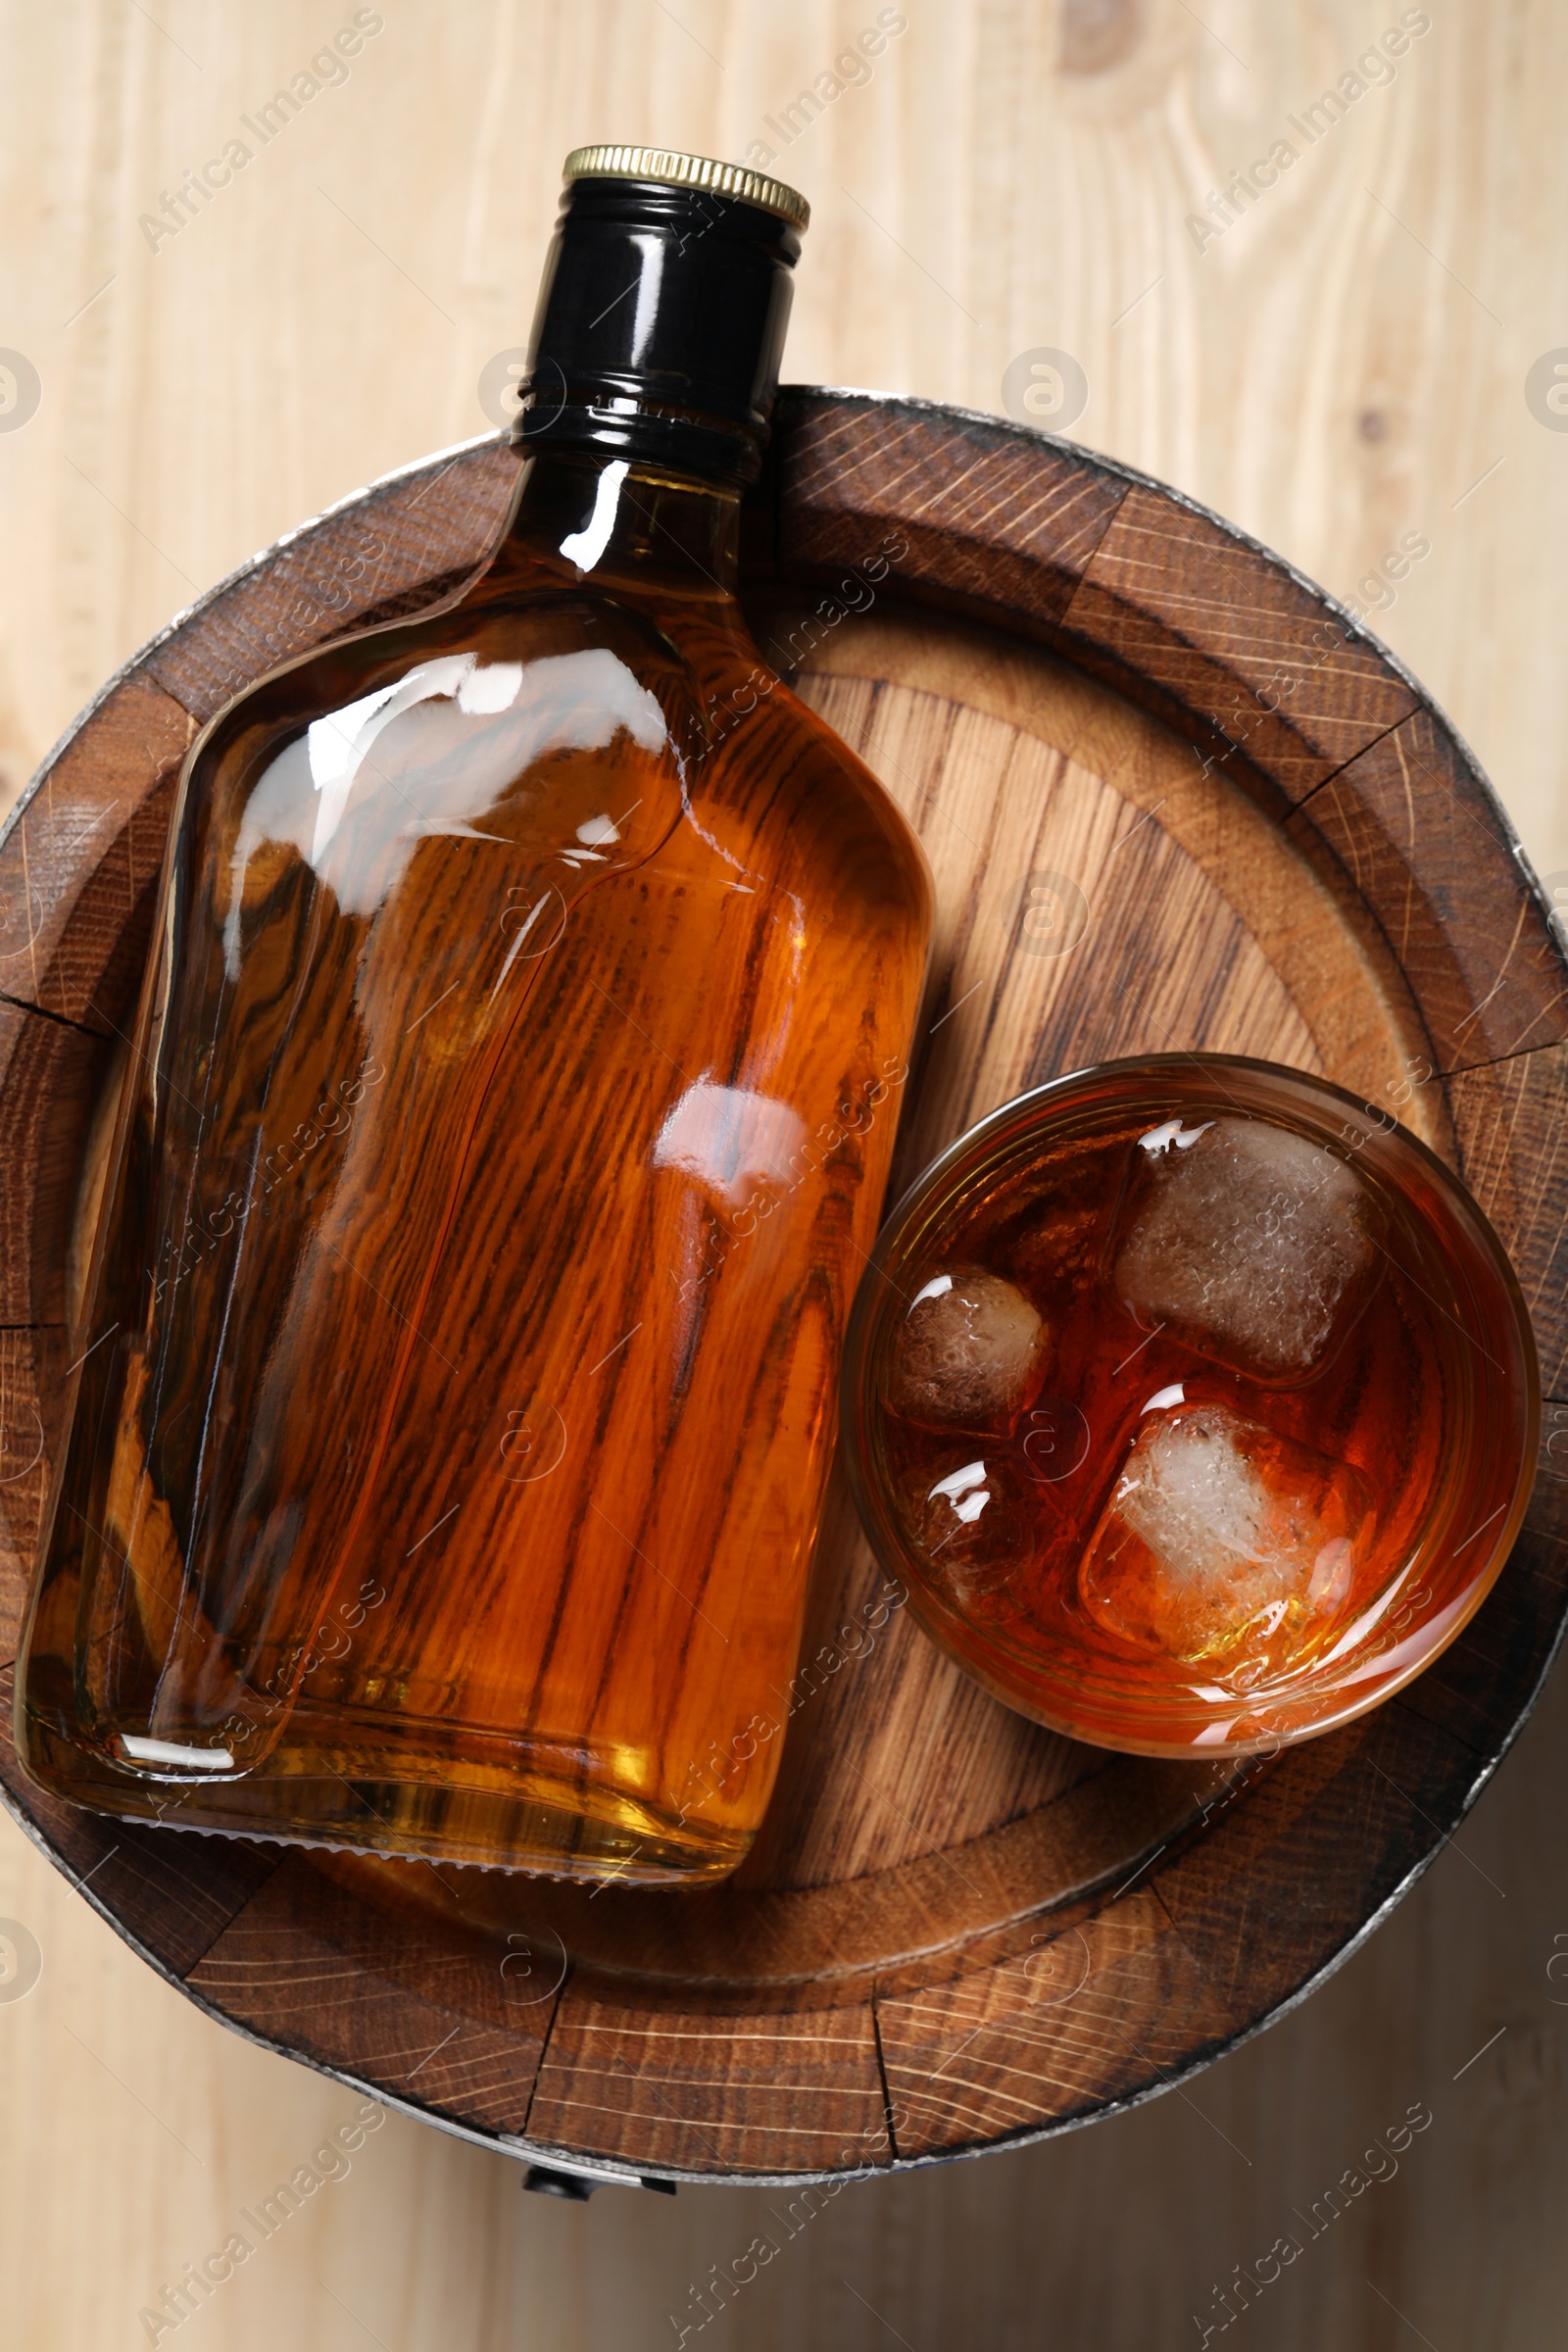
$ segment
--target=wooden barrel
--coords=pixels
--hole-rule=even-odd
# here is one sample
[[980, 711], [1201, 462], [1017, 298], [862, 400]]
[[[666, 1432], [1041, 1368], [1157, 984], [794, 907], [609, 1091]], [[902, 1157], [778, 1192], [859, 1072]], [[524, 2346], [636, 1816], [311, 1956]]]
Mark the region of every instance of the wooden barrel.
[[[1003, 1710], [924, 1641], [871, 1561], [841, 1491], [830, 1501], [780, 1786], [757, 1849], [734, 1880], [710, 1893], [659, 1895], [147, 1829], [63, 1807], [23, 1783], [7, 1739], [0, 1769], [11, 1809], [119, 1932], [195, 2001], [255, 2038], [486, 2144], [619, 2179], [789, 2180], [902, 2167], [1042, 2135], [1159, 2091], [1280, 2013], [1347, 1956], [1429, 1862], [1518, 1732], [1565, 1615], [1568, 1407], [1547, 1406], [1541, 1478], [1524, 1535], [1478, 1619], [1426, 1676], [1371, 1717], [1266, 1763], [1188, 1765], [1119, 1757], [1069, 1742]], [[747, 511], [746, 593], [763, 647], [883, 778], [924, 837], [940, 893], [932, 993], [904, 1108], [899, 1182], [993, 1104], [1057, 1072], [1112, 1055], [1197, 1047], [1265, 1056], [1323, 1073], [1402, 1119], [1460, 1170], [1502, 1235], [1531, 1302], [1548, 1400], [1563, 1383], [1568, 969], [1508, 825], [1462, 744], [1412, 679], [1319, 592], [1248, 538], [1154, 483], [1027, 429], [923, 403], [802, 389], [784, 395], [768, 475]], [[257, 674], [350, 625], [409, 613], [460, 582], [495, 535], [516, 460], [489, 439], [378, 483], [245, 566], [146, 648], [102, 693], [45, 763], [0, 842], [0, 1661], [13, 1659], [74, 1337], [82, 1260], [180, 761], [199, 725]]]

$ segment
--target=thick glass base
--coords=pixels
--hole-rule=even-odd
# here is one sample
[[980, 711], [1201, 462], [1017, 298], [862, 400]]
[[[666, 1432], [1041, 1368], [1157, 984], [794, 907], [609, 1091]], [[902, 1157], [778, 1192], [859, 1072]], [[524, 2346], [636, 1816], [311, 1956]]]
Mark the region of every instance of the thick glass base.
[[289, 1737], [259, 1773], [220, 1776], [173, 1769], [126, 1769], [102, 1749], [64, 1735], [57, 1725], [30, 1714], [19, 1721], [19, 1751], [27, 1774], [51, 1794], [95, 1810], [179, 1829], [400, 1856], [667, 1890], [711, 1883], [733, 1872], [752, 1844], [756, 1829], [719, 1829], [677, 1819], [635, 1796], [601, 1785], [586, 1787], [529, 1768], [525, 1754], [508, 1768], [421, 1755], [399, 1743], [374, 1746]]

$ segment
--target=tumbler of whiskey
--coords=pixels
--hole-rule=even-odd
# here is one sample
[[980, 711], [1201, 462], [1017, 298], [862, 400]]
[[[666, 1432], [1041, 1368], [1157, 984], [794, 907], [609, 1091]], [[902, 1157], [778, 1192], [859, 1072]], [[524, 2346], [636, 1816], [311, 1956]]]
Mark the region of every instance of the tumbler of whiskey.
[[883, 788], [760, 661], [735, 601], [740, 495], [760, 466], [806, 204], [788, 188], [738, 168], [662, 152], [597, 148], [570, 157], [516, 434], [527, 456], [507, 526], [483, 573], [427, 615], [349, 636], [265, 679], [214, 719], [188, 759], [89, 1283], [84, 1331], [18, 1684], [18, 1743], [29, 1774], [64, 1797], [167, 1824], [673, 1886], [724, 1875], [755, 1837], [779, 1755], [746, 1732], [791, 1678], [831, 1446], [844, 1323], [878, 1218], [925, 960], [932, 893], [922, 852]]
[[864, 1524], [883, 1564], [907, 1577], [914, 1609], [930, 1633], [1004, 1702], [1076, 1739], [1154, 1755], [1266, 1750], [1346, 1722], [1400, 1688], [1454, 1640], [1501, 1571], [1529, 1502], [1541, 1403], [1533, 1336], [1518, 1284], [1494, 1232], [1458, 1181], [1393, 1114], [1298, 1071], [1235, 1057], [1186, 1054], [1108, 1063], [1040, 1088], [991, 1114], [928, 1169], [893, 1213], [858, 1298], [845, 1369], [845, 1448]]

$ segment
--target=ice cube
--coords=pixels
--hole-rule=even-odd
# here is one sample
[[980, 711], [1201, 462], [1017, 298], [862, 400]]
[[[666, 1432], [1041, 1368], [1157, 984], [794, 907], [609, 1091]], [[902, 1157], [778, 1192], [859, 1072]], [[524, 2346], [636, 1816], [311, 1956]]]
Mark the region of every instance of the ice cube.
[[1222, 1116], [1191, 1130], [1171, 1120], [1144, 1135], [1114, 1259], [1113, 1288], [1147, 1329], [1159, 1325], [1205, 1356], [1268, 1382], [1304, 1379], [1321, 1367], [1369, 1296], [1379, 1269], [1376, 1242], [1382, 1219], [1365, 1183], [1345, 1159], [1288, 1128], [1252, 1118]]
[[1138, 1647], [1221, 1670], [1236, 1688], [1248, 1688], [1264, 1670], [1277, 1672], [1342, 1616], [1369, 1540], [1370, 1512], [1365, 1487], [1354, 1469], [1320, 1456], [1218, 1402], [1199, 1400], [1146, 1415], [1079, 1573], [1085, 1607], [1105, 1630]]
[[956, 1267], [933, 1277], [916, 1294], [896, 1334], [886, 1396], [894, 1411], [928, 1426], [994, 1428], [1014, 1414], [1034, 1387], [1046, 1356], [1046, 1331], [1040, 1314], [1016, 1286], [979, 1267]]
[[902, 1514], [915, 1549], [933, 1581], [962, 1602], [996, 1592], [1038, 1555], [1043, 1526], [1039, 1509], [1002, 1447], [960, 1449], [924, 1470], [902, 1501]]

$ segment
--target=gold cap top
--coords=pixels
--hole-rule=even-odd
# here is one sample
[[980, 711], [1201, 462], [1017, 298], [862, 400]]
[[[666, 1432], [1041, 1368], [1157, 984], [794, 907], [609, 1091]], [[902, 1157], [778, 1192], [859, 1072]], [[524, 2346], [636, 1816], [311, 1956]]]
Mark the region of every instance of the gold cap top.
[[725, 197], [764, 209], [804, 230], [809, 222], [809, 205], [804, 197], [784, 183], [744, 167], [680, 152], [649, 147], [601, 144], [577, 148], [564, 159], [564, 179], [568, 182], [584, 176], [612, 176], [710, 189]]

